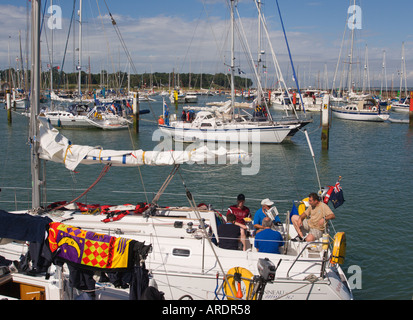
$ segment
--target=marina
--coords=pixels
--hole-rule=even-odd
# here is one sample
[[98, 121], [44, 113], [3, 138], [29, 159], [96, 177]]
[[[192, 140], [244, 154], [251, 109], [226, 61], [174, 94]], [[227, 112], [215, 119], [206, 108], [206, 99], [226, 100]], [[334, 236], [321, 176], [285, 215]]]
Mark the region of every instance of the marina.
[[[335, 210], [336, 218], [334, 222], [335, 229], [345, 231], [348, 245], [343, 268], [350, 280], [357, 265], [361, 271], [361, 288], [353, 290], [354, 298], [365, 300], [390, 299], [410, 299], [410, 286], [396, 274], [404, 271], [403, 251], [411, 249], [408, 242], [405, 248], [395, 245], [396, 240], [379, 246], [377, 236], [393, 230], [399, 234], [407, 234], [411, 227], [409, 216], [409, 186], [412, 173], [399, 169], [412, 165], [413, 133], [407, 124], [350, 122], [334, 118], [330, 132], [330, 147], [328, 151], [321, 150], [319, 118], [315, 116], [313, 124], [308, 128], [321, 178], [329, 184], [334, 183], [340, 173], [343, 178], [341, 182], [345, 197], [345, 204]], [[194, 195], [200, 202], [213, 203], [216, 209], [225, 213], [229, 205], [233, 204], [238, 193], [243, 192], [248, 200], [246, 204], [253, 212], [259, 208], [261, 198], [268, 197], [274, 200], [280, 212], [291, 210], [291, 203], [284, 199], [302, 199], [318, 185], [312, 173], [314, 169], [304, 134], [298, 134], [290, 142], [279, 145], [260, 145], [260, 170], [256, 175], [242, 176], [240, 167], [234, 166], [210, 169], [203, 167], [186, 166], [182, 168], [182, 174]], [[21, 142], [26, 141], [28, 117], [15, 115], [12, 127], [7, 124], [5, 110], [1, 109], [1, 130], [5, 133], [1, 155], [2, 179], [0, 199], [4, 210], [19, 210], [30, 207], [30, 191], [29, 162], [26, 155], [28, 146]], [[143, 190], [139, 173], [134, 169], [121, 170], [114, 167], [101, 183], [88, 193], [84, 201], [90, 203], [120, 204], [150, 200], [156, 193], [165, 176], [169, 174], [170, 169], [165, 167], [146, 167], [141, 169], [145, 186]], [[89, 166], [78, 167], [77, 173], [71, 173], [51, 162], [47, 167], [47, 203], [64, 200], [69, 201], [83, 192], [96, 178], [100, 170]], [[107, 132], [96, 130], [88, 132], [87, 139], [81, 130], [61, 130], [65, 135], [74, 141], [81, 139], [91, 145], [100, 145], [104, 141], [107, 148], [129, 149], [131, 145], [145, 149], [152, 148], [152, 137], [156, 127], [153, 123], [142, 121], [139, 135], [134, 135], [130, 142], [128, 131]], [[182, 182], [175, 178], [164, 192], [160, 204], [187, 205]], [[151, 106], [159, 112], [162, 108], [162, 102], [158, 101]], [[310, 177], [297, 181], [295, 177], [301, 175]], [[114, 190], [111, 185], [121, 185]], [[18, 158], [20, 165], [14, 164]]]
[[[0, 156], [0, 204], [2, 224], [0, 230], [0, 296], [6, 299], [89, 300], [144, 299], [159, 300], [158, 294], [168, 300], [411, 300], [412, 294], [409, 273], [411, 242], [400, 241], [412, 228], [409, 199], [413, 157], [413, 103], [407, 85], [402, 102], [402, 81], [405, 74], [403, 42], [400, 87], [396, 98], [391, 90], [381, 88], [379, 92], [356, 90], [352, 78], [353, 51], [349, 57], [348, 86], [332, 90], [300, 89], [279, 5], [276, 1], [296, 89], [291, 89], [284, 80], [273, 47], [269, 45], [280, 88], [264, 88], [261, 40], [258, 45], [258, 60], [253, 70], [255, 88], [240, 88], [240, 77], [235, 77], [236, 66], [233, 33], [228, 76], [221, 87], [200, 92], [173, 83], [173, 90], [131, 88], [129, 73], [126, 89], [94, 89], [82, 98], [82, 72], [78, 69], [78, 88], [67, 94], [54, 95], [53, 81], [44, 87], [41, 69], [40, 1], [32, 1], [31, 95], [21, 97], [8, 85], [0, 111], [0, 130], [2, 137]], [[269, 222], [269, 229], [279, 235], [278, 251], [262, 252], [254, 225], [259, 208]], [[322, 217], [323, 227], [301, 238], [296, 220], [314, 224], [319, 208], [331, 208]], [[236, 214], [237, 248], [224, 248], [226, 236], [220, 231], [231, 223], [233, 209]], [[241, 23], [235, 28], [238, 0], [229, 3], [231, 31], [245, 32]], [[253, 1], [258, 12], [259, 36], [268, 32], [260, 1]], [[123, 43], [129, 66], [137, 76], [136, 67]], [[236, 204], [245, 203], [249, 213], [242, 216]], [[83, 284], [73, 283], [78, 272], [88, 280]], [[188, 90], [187, 100], [179, 100], [182, 90]], [[83, 45], [79, 41], [79, 61]], [[111, 13], [112, 25], [117, 26]]]

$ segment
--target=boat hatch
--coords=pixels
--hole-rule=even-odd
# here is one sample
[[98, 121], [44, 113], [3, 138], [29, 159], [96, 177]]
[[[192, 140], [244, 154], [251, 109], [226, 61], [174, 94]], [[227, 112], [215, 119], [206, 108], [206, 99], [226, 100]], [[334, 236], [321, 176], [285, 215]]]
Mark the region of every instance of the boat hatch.
[[190, 250], [188, 249], [178, 248], [174, 248], [172, 252], [172, 255], [182, 257], [189, 257], [190, 255]]

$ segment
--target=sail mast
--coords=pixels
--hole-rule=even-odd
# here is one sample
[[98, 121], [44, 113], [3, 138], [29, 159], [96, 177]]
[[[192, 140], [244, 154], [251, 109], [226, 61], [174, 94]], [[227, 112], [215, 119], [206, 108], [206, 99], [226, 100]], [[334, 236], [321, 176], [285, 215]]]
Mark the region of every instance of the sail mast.
[[38, 135], [37, 116], [39, 112], [40, 98], [40, 12], [41, 0], [32, 0], [32, 42], [31, 59], [32, 63], [31, 78], [31, 96], [30, 126], [29, 137], [31, 145], [31, 163], [32, 185], [32, 208], [36, 209], [40, 207], [40, 161], [38, 151]]
[[234, 35], [234, 1], [236, 0], [231, 0], [231, 67], [230, 65], [231, 71], [231, 98], [232, 116], [234, 119], [234, 111], [235, 97], [234, 76], [234, 59], [235, 61], [234, 52], [234, 40], [235, 42]]
[[82, 98], [81, 99], [82, 94], [81, 93], [81, 75], [82, 55], [82, 0], [80, 0], [79, 19], [79, 52], [78, 57], [79, 61], [78, 66], [78, 91], [80, 102]]
[[[257, 0], [258, 12], [258, 36], [257, 34], [258, 42], [258, 47], [257, 68], [257, 72], [259, 77], [261, 77], [261, 30], [261, 1], [259, 0]], [[262, 98], [261, 88], [257, 88], [257, 101], [258, 105], [260, 105], [262, 101], [261, 102]], [[259, 81], [261, 80], [260, 78]]]
[[349, 93], [352, 92], [352, 73], [353, 55], [354, 36], [355, 22], [355, 13], [356, 7], [355, 2], [356, 4], [356, 0], [354, 0], [353, 11], [354, 9], [353, 14], [352, 19], [353, 17], [353, 23], [351, 35], [351, 44], [349, 64], [349, 68], [348, 87], [348, 91]]

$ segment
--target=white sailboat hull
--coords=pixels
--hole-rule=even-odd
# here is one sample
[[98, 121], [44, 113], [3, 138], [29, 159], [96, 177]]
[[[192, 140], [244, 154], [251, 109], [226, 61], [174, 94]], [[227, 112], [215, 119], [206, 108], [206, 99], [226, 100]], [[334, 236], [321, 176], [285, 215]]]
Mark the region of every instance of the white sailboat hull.
[[172, 122], [171, 126], [159, 125], [160, 130], [177, 141], [192, 142], [199, 140], [202, 141], [229, 142], [256, 143], [280, 143], [285, 140], [292, 130], [296, 129], [300, 126], [296, 124], [290, 125], [250, 125], [236, 124], [224, 126], [217, 128], [203, 129], [184, 125], [174, 127]]
[[[267, 283], [262, 300], [284, 299], [289, 300], [348, 300], [353, 298], [344, 274], [340, 267], [326, 262], [324, 275], [322, 270], [324, 253], [319, 243], [317, 250], [308, 250], [306, 242], [289, 242], [287, 254], [274, 254], [257, 252], [253, 245], [255, 238], [249, 238], [247, 251], [222, 249], [208, 240], [203, 231], [199, 227], [199, 221], [191, 208], [179, 207], [181, 208], [158, 209], [159, 215], [146, 217], [134, 214], [125, 216], [120, 220], [107, 223], [102, 223], [103, 215], [87, 215], [70, 211], [53, 220], [60, 221], [70, 217], [68, 224], [99, 233], [117, 235], [124, 238], [152, 244], [152, 251], [146, 259], [145, 264], [160, 291], [164, 292], [166, 300], [177, 300], [187, 295], [196, 300], [205, 300], [224, 299], [222, 287], [224, 274], [234, 267], [246, 268], [253, 275], [259, 275], [258, 258], [268, 258], [274, 265], [278, 265], [274, 281]], [[33, 278], [33, 281], [41, 281], [47, 290], [46, 299], [59, 300], [58, 282], [53, 271], [49, 280], [39, 277]], [[128, 290], [116, 289], [110, 286], [106, 289], [97, 291], [97, 298], [102, 299], [128, 299]], [[18, 260], [24, 245], [11, 244], [0, 247], [1, 254], [11, 260]], [[199, 210], [200, 217], [205, 219], [206, 224], [216, 229], [214, 212], [207, 210]], [[294, 228], [289, 228], [290, 237], [296, 235]], [[245, 282], [242, 288], [244, 299], [246, 295]], [[191, 221], [193, 232], [187, 231]], [[181, 222], [183, 227], [175, 227], [177, 222]], [[101, 288], [104, 284], [98, 282], [97, 287]], [[225, 299], [231, 294], [227, 289]], [[284, 227], [277, 227], [283, 233]], [[218, 265], [216, 256], [220, 260]]]
[[349, 111], [338, 108], [332, 108], [332, 113], [336, 118], [341, 119], [357, 121], [363, 121], [382, 122], [388, 120], [389, 116], [389, 114], [385, 113], [380, 113], [371, 111]]
[[94, 124], [90, 122], [87, 116], [73, 116], [75, 115], [60, 116], [46, 115], [44, 118], [48, 119], [52, 125], [52, 126], [56, 127], [67, 128], [77, 128], [81, 129], [90, 128], [97, 128]]

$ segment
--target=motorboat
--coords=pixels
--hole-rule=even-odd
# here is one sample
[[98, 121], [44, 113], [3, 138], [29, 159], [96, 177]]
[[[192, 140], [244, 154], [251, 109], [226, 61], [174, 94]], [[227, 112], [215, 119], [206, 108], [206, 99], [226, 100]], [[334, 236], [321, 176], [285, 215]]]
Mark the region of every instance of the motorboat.
[[371, 98], [361, 100], [356, 103], [349, 104], [341, 107], [331, 107], [332, 113], [336, 118], [348, 120], [359, 121], [371, 121], [380, 122], [385, 121], [389, 119], [389, 114], [387, 110], [381, 110], [380, 106], [378, 105], [377, 101]]
[[408, 113], [410, 109], [410, 98], [408, 97], [402, 102], [396, 102], [391, 104], [391, 111], [401, 113]]

